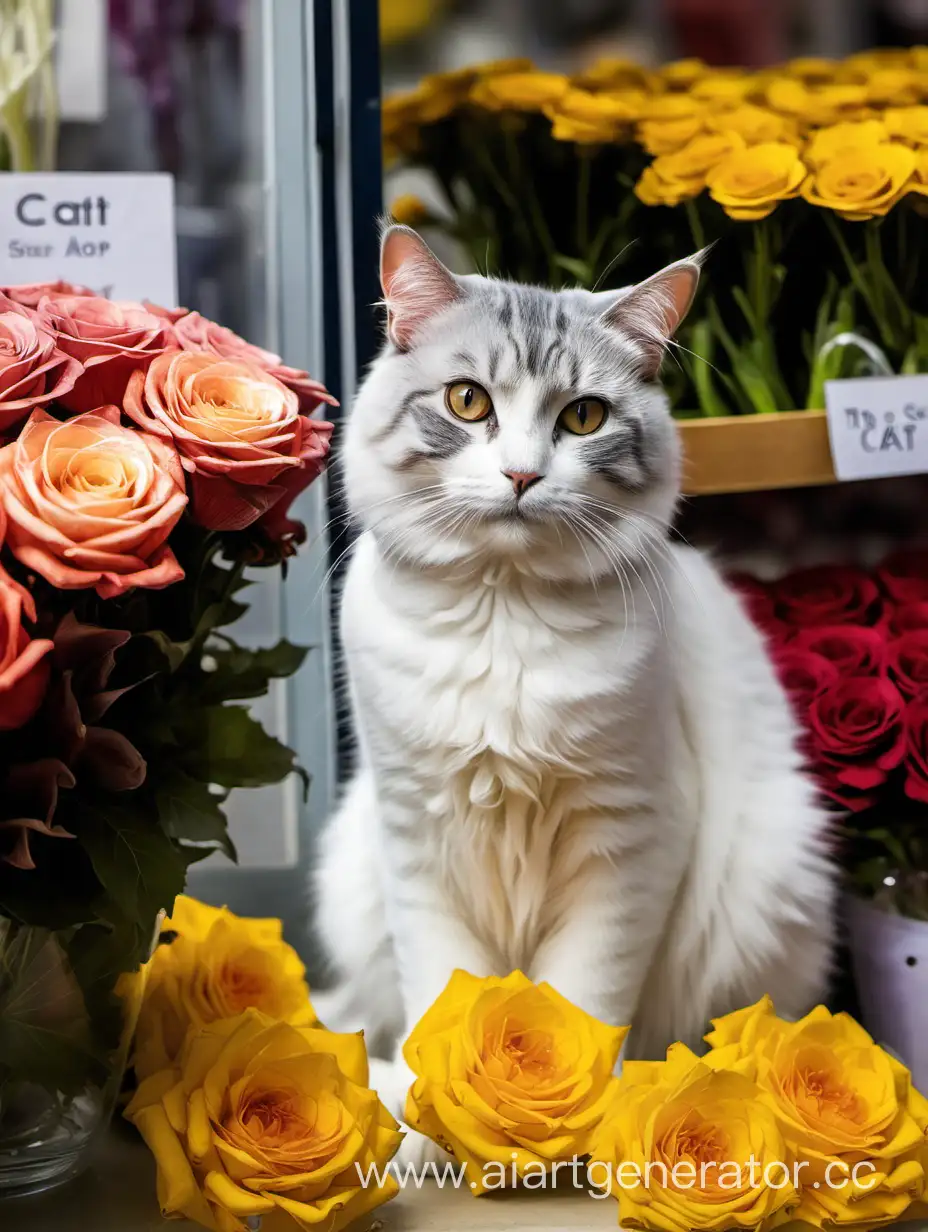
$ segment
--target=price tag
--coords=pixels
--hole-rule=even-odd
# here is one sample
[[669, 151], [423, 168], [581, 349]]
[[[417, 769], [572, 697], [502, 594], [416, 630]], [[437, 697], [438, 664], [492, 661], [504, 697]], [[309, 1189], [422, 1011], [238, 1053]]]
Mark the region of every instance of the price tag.
[[826, 381], [825, 388], [828, 428], [835, 474], [839, 480], [853, 480], [923, 473], [928, 472], [928, 375], [869, 377]]
[[0, 175], [0, 285], [62, 280], [82, 284], [109, 298], [124, 300], [149, 300], [170, 308], [177, 304], [176, 263], [173, 178], [168, 174], [14, 173]]

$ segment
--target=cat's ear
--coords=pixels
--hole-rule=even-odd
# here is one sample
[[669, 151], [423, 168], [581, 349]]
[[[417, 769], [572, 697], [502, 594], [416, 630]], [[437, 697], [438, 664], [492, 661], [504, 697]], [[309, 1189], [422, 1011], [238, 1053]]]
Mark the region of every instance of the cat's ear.
[[405, 226], [393, 225], [384, 230], [381, 243], [381, 284], [387, 312], [387, 331], [392, 342], [400, 350], [408, 349], [420, 328], [431, 318], [458, 300], [462, 294], [462, 288], [451, 272], [442, 264], [416, 232]]
[[691, 306], [697, 288], [700, 270], [708, 253], [706, 248], [692, 256], [673, 263], [643, 282], [623, 290], [611, 303], [601, 318], [603, 322], [629, 338], [640, 349], [642, 376], [648, 380], [657, 376], [666, 346]]

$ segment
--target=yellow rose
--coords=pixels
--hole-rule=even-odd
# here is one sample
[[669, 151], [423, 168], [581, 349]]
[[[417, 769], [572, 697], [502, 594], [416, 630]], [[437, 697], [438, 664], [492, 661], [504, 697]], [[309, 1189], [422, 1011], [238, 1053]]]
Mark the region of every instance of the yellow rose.
[[611, 1028], [581, 1011], [545, 984], [535, 985], [520, 972], [483, 980], [457, 970], [438, 999], [413, 1030], [404, 1047], [404, 1057], [416, 1077], [408, 1095], [405, 1118], [409, 1125], [430, 1137], [465, 1164], [466, 1176], [476, 1195], [499, 1187], [511, 1176], [541, 1175], [556, 1161], [586, 1154], [593, 1132], [616, 1086], [613, 1071], [627, 1028]]
[[628, 91], [623, 94], [595, 94], [587, 90], [571, 88], [555, 103], [543, 109], [552, 122], [552, 135], [556, 140], [569, 141], [585, 144], [612, 143], [640, 115], [646, 96], [641, 92]]
[[[334, 1232], [396, 1195], [397, 1180], [383, 1170], [403, 1139], [399, 1127], [368, 1086], [368, 1069], [363, 1037], [276, 1022], [254, 1009], [243, 1014], [190, 1032], [176, 1065], [151, 1075], [137, 1090], [125, 1113], [145, 1139], [156, 1159], [158, 1200], [165, 1218], [189, 1218], [217, 1232], [246, 1232], [245, 1219], [269, 1216], [264, 1226], [283, 1232], [289, 1228]], [[383, 1183], [376, 1183], [372, 1169], [376, 1165]]]
[[847, 56], [841, 64], [842, 71], [847, 74], [856, 76], [858, 80], [864, 81], [875, 72], [886, 69], [903, 69], [913, 65], [911, 53], [907, 48], [875, 48]]
[[642, 119], [638, 126], [638, 139], [649, 154], [660, 155], [674, 152], [682, 147], [705, 128], [706, 106], [688, 95], [680, 94], [669, 94], [654, 97], [647, 102]]
[[883, 115], [883, 123], [888, 136], [914, 147], [928, 146], [928, 105], [897, 108], [888, 108]]
[[874, 1043], [869, 1035], [847, 1014], [833, 1015], [821, 1005], [796, 1024], [776, 1018], [769, 997], [754, 1006], [713, 1022], [714, 1029], [706, 1038], [713, 1048], [755, 1062], [755, 1080], [777, 1118], [791, 1159], [801, 1165], [802, 1202], [794, 1217], [819, 1227], [872, 1228], [901, 1219], [913, 1199], [924, 1194], [928, 1116], [928, 1102], [912, 1087], [908, 1071]]
[[916, 163], [914, 177], [909, 186], [909, 191], [928, 196], [928, 148], [922, 148], [915, 152]]
[[311, 1024], [315, 1022], [304, 967], [296, 952], [283, 941], [281, 921], [240, 918], [224, 908], [217, 909], [182, 895], [176, 899], [173, 916], [162, 925], [162, 936], [177, 934], [170, 943], [160, 945], [142, 971], [146, 986], [136, 1029], [134, 1067], [139, 1081], [172, 1063], [183, 1045], [188, 1029], [240, 1014], [246, 1008], [257, 1007], [272, 1017], [294, 1023]]
[[817, 85], [826, 84], [834, 80], [839, 68], [837, 61], [821, 57], [799, 57], [791, 60], [782, 66], [781, 73], [793, 78], [807, 85]]
[[670, 90], [689, 90], [699, 78], [712, 71], [703, 61], [697, 58], [687, 58], [670, 62], [662, 66], [657, 72], [656, 77], [661, 82]]
[[750, 146], [766, 142], [788, 142], [797, 140], [797, 128], [794, 120], [763, 107], [748, 103], [706, 117], [706, 127], [715, 132], [736, 133]]
[[706, 184], [713, 199], [722, 205], [728, 215], [736, 220], [757, 220], [768, 216], [781, 201], [797, 196], [806, 174], [806, 169], [794, 146], [785, 143], [767, 142], [736, 151], [711, 170], [706, 177]]
[[694, 82], [690, 91], [692, 97], [704, 102], [713, 109], [728, 108], [737, 106], [742, 103], [754, 87], [754, 78], [740, 70], [719, 70], [703, 75]]
[[571, 79], [572, 85], [591, 92], [636, 90], [645, 92], [652, 89], [654, 76], [635, 62], [626, 59], [606, 57], [599, 60]]
[[663, 204], [673, 205], [699, 194], [704, 189], [708, 172], [731, 154], [746, 147], [744, 140], [737, 133], [704, 133], [697, 136], [678, 152], [657, 157], [644, 173], [635, 188], [636, 194], [647, 205]]
[[733, 1227], [763, 1232], [791, 1219], [799, 1199], [788, 1165], [784, 1140], [773, 1113], [763, 1104], [759, 1088], [745, 1073], [721, 1064], [712, 1053], [702, 1060], [680, 1043], [669, 1048], [665, 1062], [626, 1062], [614, 1100], [594, 1138], [588, 1175], [593, 1183], [607, 1183], [619, 1204], [619, 1221], [622, 1227], [652, 1229], [658, 1232], [722, 1232]]
[[914, 151], [906, 147], [887, 143], [849, 150], [836, 155], [816, 168], [802, 187], [802, 195], [812, 204], [837, 211], [845, 219], [857, 221], [887, 214], [907, 190], [915, 170], [916, 162]]
[[876, 146], [887, 141], [887, 129], [880, 120], [867, 120], [858, 122], [844, 122], [821, 129], [812, 134], [804, 153], [804, 159], [811, 167], [816, 168], [833, 159], [859, 150]]
[[514, 110], [521, 111], [540, 111], [546, 106], [556, 103], [569, 89], [567, 76], [537, 71], [497, 74], [477, 80], [470, 93], [471, 102], [490, 111]]
[[911, 67], [887, 67], [874, 70], [868, 77], [865, 84], [869, 101], [877, 106], [890, 105], [908, 105], [917, 103], [923, 99], [928, 92], [924, 76]]
[[865, 86], [851, 83], [834, 83], [810, 88], [797, 79], [781, 77], [772, 80], [766, 91], [766, 102], [772, 109], [797, 118], [803, 123], [813, 126], [834, 124], [844, 120], [867, 119], [872, 113]]
[[430, 211], [423, 201], [416, 194], [408, 193], [400, 195], [394, 199], [390, 206], [390, 215], [396, 223], [416, 228], [428, 221], [430, 217]]

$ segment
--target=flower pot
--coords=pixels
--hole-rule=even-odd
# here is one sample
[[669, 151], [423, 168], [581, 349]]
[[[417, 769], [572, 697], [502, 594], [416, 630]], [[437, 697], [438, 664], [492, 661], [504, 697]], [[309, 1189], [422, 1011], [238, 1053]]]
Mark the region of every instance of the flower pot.
[[833, 484], [836, 480], [831, 456], [825, 411], [811, 410], [710, 418], [682, 419], [677, 422], [683, 449], [683, 492], [688, 495], [731, 493]]
[[845, 902], [845, 915], [854, 975], [864, 1025], [877, 1042], [889, 1046], [911, 1070], [915, 1086], [923, 1092], [928, 1091], [928, 922], [884, 912], [855, 896], [848, 896]]
[[54, 932], [0, 918], [0, 1196], [38, 1192], [73, 1178], [89, 1164], [95, 1146], [107, 1128], [119, 1093], [140, 999], [142, 979], [125, 976], [136, 941], [99, 924], [85, 925]]

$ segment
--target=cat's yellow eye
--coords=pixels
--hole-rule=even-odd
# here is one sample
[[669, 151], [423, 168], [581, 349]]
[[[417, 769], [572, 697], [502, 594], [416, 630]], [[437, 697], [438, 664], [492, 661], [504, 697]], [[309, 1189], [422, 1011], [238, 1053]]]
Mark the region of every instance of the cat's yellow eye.
[[606, 417], [606, 408], [603, 402], [596, 398], [589, 397], [576, 400], [563, 409], [557, 421], [558, 425], [566, 431], [576, 435], [589, 435], [601, 427]]
[[484, 419], [493, 409], [489, 394], [479, 385], [473, 382], [461, 381], [449, 385], [446, 389], [446, 403], [450, 411], [459, 418], [466, 421], [474, 422]]

